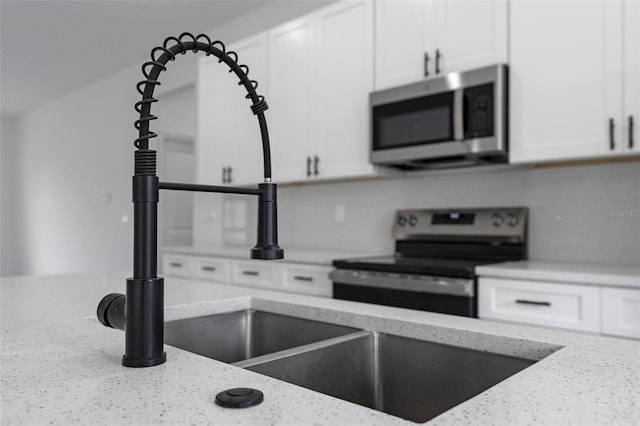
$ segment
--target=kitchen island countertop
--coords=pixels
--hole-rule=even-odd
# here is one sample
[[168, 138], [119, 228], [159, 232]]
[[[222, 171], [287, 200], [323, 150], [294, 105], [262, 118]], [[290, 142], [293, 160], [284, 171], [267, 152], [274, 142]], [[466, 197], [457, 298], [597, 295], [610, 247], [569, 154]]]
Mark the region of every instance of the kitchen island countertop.
[[[246, 425], [260, 424], [321, 425], [362, 424], [373, 425], [416, 424], [407, 421], [165, 345], [168, 362], [155, 368], [132, 369], [120, 365], [124, 345], [124, 333], [101, 326], [94, 316], [97, 303], [107, 292], [124, 292], [126, 273], [114, 271], [102, 273], [4, 278], [1, 285], [2, 369], [2, 395], [0, 416], [3, 425], [26, 424], [223, 424]], [[528, 354], [540, 343], [561, 348], [530, 367], [433, 419], [430, 424], [638, 424], [640, 420], [640, 342], [498, 323], [430, 313], [171, 278], [166, 280], [165, 305], [197, 304], [167, 308], [167, 318], [201, 314], [207, 309], [280, 306], [318, 319], [485, 350]], [[256, 387], [265, 393], [265, 402], [245, 410], [224, 409], [213, 403], [217, 391], [239, 386]]]

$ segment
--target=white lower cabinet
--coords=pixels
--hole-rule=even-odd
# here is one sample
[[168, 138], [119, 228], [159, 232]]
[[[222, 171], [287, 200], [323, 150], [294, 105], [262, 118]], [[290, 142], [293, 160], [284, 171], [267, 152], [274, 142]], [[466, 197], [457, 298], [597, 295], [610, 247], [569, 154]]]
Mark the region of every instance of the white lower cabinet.
[[558, 283], [531, 281], [522, 281], [494, 278], [480, 278], [479, 304], [479, 318], [494, 319], [584, 331], [599, 332], [600, 325], [599, 288], [592, 286], [571, 285]]
[[193, 265], [194, 277], [199, 279], [216, 282], [227, 282], [229, 279], [229, 261], [226, 259], [200, 257], [194, 258]]
[[184, 277], [189, 277], [193, 276], [193, 259], [188, 256], [168, 254], [164, 254], [162, 262], [162, 273], [167, 276]]
[[611, 335], [628, 337], [640, 339], [640, 290], [631, 289], [609, 288], [602, 288], [602, 333]]
[[332, 283], [328, 276], [333, 268], [327, 265], [289, 262], [268, 262], [255, 260], [201, 256], [180, 255], [167, 253], [162, 256], [162, 274], [167, 277], [176, 277], [215, 282], [221, 284], [246, 286], [266, 290], [272, 290], [332, 298]]
[[332, 283], [329, 277], [329, 274], [333, 268], [328, 266], [324, 266], [296, 264], [292, 264], [280, 267], [281, 283], [285, 291], [289, 291], [297, 293], [311, 294], [319, 296], [332, 297]]
[[275, 279], [275, 272], [276, 266], [264, 261], [245, 261], [231, 260], [231, 284], [243, 285], [268, 289], [276, 286]]
[[631, 338], [640, 339], [640, 289], [621, 288], [593, 285], [571, 284], [547, 281], [524, 280], [488, 277], [480, 277], [478, 283], [478, 310], [480, 319], [498, 320], [533, 325], [545, 326]]

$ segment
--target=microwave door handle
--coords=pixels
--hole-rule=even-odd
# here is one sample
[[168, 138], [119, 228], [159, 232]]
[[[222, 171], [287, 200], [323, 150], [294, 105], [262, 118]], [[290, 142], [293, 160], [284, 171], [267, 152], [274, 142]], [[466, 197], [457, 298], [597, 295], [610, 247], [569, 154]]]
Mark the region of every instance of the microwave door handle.
[[454, 140], [460, 141], [464, 139], [464, 130], [463, 126], [464, 112], [464, 93], [462, 89], [454, 90], [453, 121], [454, 127], [453, 132]]

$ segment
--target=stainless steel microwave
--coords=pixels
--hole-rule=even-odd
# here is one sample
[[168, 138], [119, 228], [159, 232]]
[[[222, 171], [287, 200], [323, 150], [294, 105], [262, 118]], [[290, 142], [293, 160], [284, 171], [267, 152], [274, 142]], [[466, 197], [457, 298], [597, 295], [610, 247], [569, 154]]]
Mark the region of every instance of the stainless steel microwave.
[[503, 63], [464, 72], [458, 72], [431, 78], [412, 84], [375, 92], [370, 95], [372, 134], [370, 158], [372, 163], [407, 169], [414, 169], [461, 166], [483, 163], [501, 163], [507, 161], [508, 105], [508, 68]]

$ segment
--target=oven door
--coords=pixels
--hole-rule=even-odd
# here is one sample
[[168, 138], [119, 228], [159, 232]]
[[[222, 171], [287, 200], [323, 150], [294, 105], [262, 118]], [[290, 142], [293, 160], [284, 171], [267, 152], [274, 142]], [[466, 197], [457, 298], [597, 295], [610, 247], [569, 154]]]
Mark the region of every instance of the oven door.
[[426, 311], [477, 318], [477, 303], [474, 279], [467, 279], [401, 274], [392, 274], [370, 271], [361, 271], [336, 269], [330, 274], [333, 281], [333, 298], [368, 303]]

